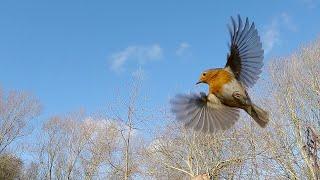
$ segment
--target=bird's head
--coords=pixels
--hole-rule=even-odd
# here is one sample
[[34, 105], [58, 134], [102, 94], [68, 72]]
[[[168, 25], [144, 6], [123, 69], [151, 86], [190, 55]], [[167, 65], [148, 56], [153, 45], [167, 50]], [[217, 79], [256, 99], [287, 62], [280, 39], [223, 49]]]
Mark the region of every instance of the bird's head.
[[196, 84], [204, 83], [209, 84], [210, 81], [214, 79], [214, 78], [217, 74], [218, 73], [218, 69], [208, 69], [210, 70], [203, 71], [200, 76], [199, 80]]

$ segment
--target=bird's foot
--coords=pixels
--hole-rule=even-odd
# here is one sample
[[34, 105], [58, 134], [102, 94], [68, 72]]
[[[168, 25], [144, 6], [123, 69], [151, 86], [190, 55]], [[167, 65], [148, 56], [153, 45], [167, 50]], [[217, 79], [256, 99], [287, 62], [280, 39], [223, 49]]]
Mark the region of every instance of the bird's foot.
[[240, 99], [242, 97], [239, 91], [234, 91], [236, 92], [233, 92], [232, 96], [237, 99]]

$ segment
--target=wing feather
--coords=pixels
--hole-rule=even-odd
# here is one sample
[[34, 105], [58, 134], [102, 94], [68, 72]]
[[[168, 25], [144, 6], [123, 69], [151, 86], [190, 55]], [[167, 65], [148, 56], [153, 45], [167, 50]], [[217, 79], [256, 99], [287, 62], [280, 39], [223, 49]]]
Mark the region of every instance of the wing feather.
[[[206, 120], [203, 120], [203, 124], [202, 128], [201, 128], [204, 133], [208, 133], [210, 131], [208, 130], [210, 126], [209, 125], [210, 121]], [[202, 118], [206, 119], [210, 118], [207, 116], [209, 115], [208, 108], [205, 108], [205, 110], [204, 117]]]
[[[209, 129], [209, 133], [213, 133], [217, 130], [215, 129], [222, 129], [218, 126], [221, 126], [215, 121], [208, 121], [210, 125]], [[216, 119], [216, 118], [213, 113], [208, 113], [208, 118], [211, 119]]]
[[243, 83], [247, 87], [252, 87], [256, 82], [259, 78], [263, 64], [263, 53], [264, 53], [258, 32], [253, 22], [250, 26], [248, 18], [246, 18], [244, 26], [242, 20], [238, 14], [238, 18], [237, 22], [232, 16], [231, 19], [231, 26], [228, 26], [231, 41], [230, 48], [230, 54], [228, 54], [227, 62], [226, 67], [230, 67], [230, 68], [234, 73], [237, 79]]
[[[239, 111], [238, 109], [223, 105], [221, 102], [214, 101], [210, 101], [208, 97], [204, 93], [196, 94], [195, 93], [191, 94], [177, 95], [170, 101], [172, 111], [175, 115], [177, 120], [182, 122], [185, 127], [194, 129], [194, 130], [203, 132], [204, 133], [212, 133], [216, 132], [220, 130], [225, 130], [231, 127], [238, 119], [239, 115]], [[214, 96], [213, 94], [209, 96]]]
[[222, 130], [225, 130], [225, 128], [222, 123], [221, 121], [222, 117], [219, 110], [218, 110], [215, 115], [217, 118], [216, 117], [217, 121], [217, 125], [218, 123], [220, 127]]

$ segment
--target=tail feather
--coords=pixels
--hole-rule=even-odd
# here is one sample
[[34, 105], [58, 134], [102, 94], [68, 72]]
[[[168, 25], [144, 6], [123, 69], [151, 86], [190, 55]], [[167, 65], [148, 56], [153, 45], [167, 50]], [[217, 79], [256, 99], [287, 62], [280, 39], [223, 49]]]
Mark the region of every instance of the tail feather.
[[253, 104], [248, 108], [246, 109], [247, 113], [261, 126], [259, 127], [265, 128], [269, 121], [269, 116], [268, 112], [267, 112], [259, 107]]

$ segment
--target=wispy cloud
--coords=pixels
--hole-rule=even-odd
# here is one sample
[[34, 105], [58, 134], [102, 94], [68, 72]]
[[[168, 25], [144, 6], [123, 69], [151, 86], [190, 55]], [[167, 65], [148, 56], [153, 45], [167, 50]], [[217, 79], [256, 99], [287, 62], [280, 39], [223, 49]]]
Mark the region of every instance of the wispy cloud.
[[266, 54], [267, 54], [273, 49], [275, 45], [279, 43], [280, 39], [280, 35], [277, 23], [274, 19], [271, 24], [266, 27], [263, 33], [262, 37], [262, 41], [264, 44], [264, 49]]
[[316, 0], [301, 0], [308, 8], [312, 9], [316, 8], [319, 2]]
[[279, 32], [287, 30], [293, 32], [297, 32], [298, 30], [297, 26], [296, 26], [292, 20], [291, 16], [285, 12], [284, 12], [272, 19], [271, 23], [265, 26], [262, 35], [262, 39], [265, 51], [266, 55], [267, 54], [276, 46], [280, 44], [281, 40], [281, 33]]
[[299, 29], [297, 27], [292, 20], [291, 16], [289, 15], [285, 12], [283, 12], [282, 14], [281, 12], [280, 21], [282, 21], [281, 24], [282, 22], [284, 26], [291, 31], [295, 32]]
[[180, 43], [178, 49], [177, 47], [176, 54], [177, 56], [181, 56], [185, 55], [190, 47], [190, 44], [185, 42], [181, 42], [183, 43]]
[[118, 72], [126, 70], [125, 69], [125, 65], [129, 63], [129, 62], [134, 63], [135, 63], [139, 66], [140, 66], [148, 62], [157, 60], [161, 59], [163, 55], [163, 51], [159, 44], [152, 44], [154, 45], [146, 46], [130, 46], [121, 51], [114, 53], [109, 57], [109, 61], [111, 62], [111, 69]]

